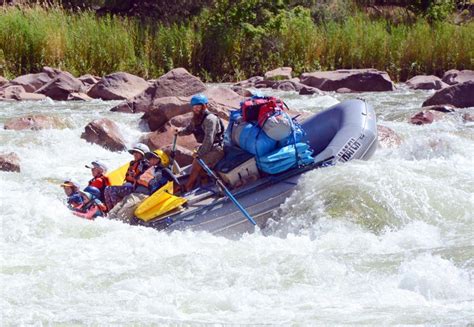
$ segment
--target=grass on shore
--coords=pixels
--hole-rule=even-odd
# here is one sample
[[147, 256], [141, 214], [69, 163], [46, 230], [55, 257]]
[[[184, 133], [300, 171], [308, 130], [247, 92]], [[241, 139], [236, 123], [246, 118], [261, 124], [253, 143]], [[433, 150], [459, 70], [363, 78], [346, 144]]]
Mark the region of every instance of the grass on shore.
[[440, 75], [448, 69], [474, 69], [474, 22], [460, 26], [445, 22], [430, 24], [421, 19], [413, 25], [395, 25], [383, 20], [370, 20], [362, 14], [355, 14], [341, 23], [331, 22], [316, 26], [308, 15], [287, 15], [279, 27], [252, 34], [239, 29], [213, 30], [200, 24], [201, 19], [179, 25], [144, 24], [135, 19], [108, 16], [98, 17], [92, 12], [71, 13], [57, 7], [45, 8], [35, 6], [30, 8], [0, 7], [0, 74], [8, 78], [27, 73], [40, 71], [43, 66], [59, 67], [78, 76], [86, 73], [102, 75], [117, 71], [125, 71], [147, 78], [156, 78], [172, 68], [183, 67], [208, 81], [229, 81], [261, 74], [268, 70], [281, 66], [293, 67], [295, 74], [309, 71], [348, 68], [374, 68], [387, 71], [393, 79], [402, 81], [418, 74], [431, 74]]

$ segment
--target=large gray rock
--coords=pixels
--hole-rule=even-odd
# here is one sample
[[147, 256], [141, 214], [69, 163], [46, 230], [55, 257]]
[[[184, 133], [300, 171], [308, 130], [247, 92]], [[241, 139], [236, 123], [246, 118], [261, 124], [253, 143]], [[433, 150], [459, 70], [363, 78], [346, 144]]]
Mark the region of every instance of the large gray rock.
[[265, 79], [261, 76], [254, 76], [250, 78], [249, 79], [237, 82], [234, 86], [237, 86], [245, 88], [251, 87], [255, 87], [256, 84], [261, 82]]
[[83, 91], [84, 86], [80, 80], [76, 78], [68, 72], [58, 72], [57, 76], [34, 93], [44, 94], [54, 100], [67, 100], [71, 93], [79, 93]]
[[91, 143], [94, 143], [112, 151], [121, 151], [126, 149], [125, 141], [122, 136], [116, 123], [106, 118], [102, 118], [89, 123], [85, 128], [85, 130], [80, 137]]
[[452, 85], [469, 81], [474, 81], [474, 70], [461, 70], [463, 71], [455, 70], [448, 70], [443, 76], [442, 81], [450, 85]]
[[4, 130], [34, 130], [51, 129], [64, 127], [63, 121], [57, 117], [53, 117], [42, 115], [30, 115], [22, 117], [12, 118], [6, 121], [4, 125]]
[[395, 86], [386, 72], [380, 71], [373, 69], [351, 69], [349, 70], [341, 70], [321, 72], [304, 73], [301, 77], [301, 83], [325, 91], [335, 91], [341, 88], [346, 88], [358, 92], [383, 91], [393, 91]]
[[267, 80], [290, 80], [292, 77], [292, 68], [290, 67], [279, 67], [279, 68], [269, 71], [264, 74], [264, 79]]
[[[174, 127], [169, 124], [167, 124], [159, 130], [146, 134], [140, 138], [140, 142], [145, 144], [152, 149], [160, 149], [164, 147], [172, 144], [174, 139]], [[188, 135], [184, 136], [179, 136], [177, 139], [177, 144], [189, 150], [192, 150], [199, 145], [198, 144], [195, 139], [194, 135]]]
[[0, 169], [1, 171], [14, 172], [20, 172], [20, 159], [16, 153], [10, 152], [12, 153], [5, 154], [7, 153], [0, 154]]
[[412, 78], [405, 83], [412, 89], [418, 89], [427, 90], [431, 89], [438, 90], [449, 86], [448, 84], [444, 83], [441, 79], [436, 76], [432, 75], [419, 75]]
[[423, 107], [435, 105], [439, 105], [448, 104], [459, 108], [474, 107], [474, 81], [469, 81], [462, 83], [456, 84], [440, 90], [438, 91], [430, 97], [423, 103]]
[[209, 110], [214, 113], [221, 118], [228, 120], [230, 110], [236, 109], [240, 108], [240, 102], [244, 100], [245, 98], [228, 88], [224, 87], [212, 87], [207, 89], [204, 93], [209, 99]]
[[121, 100], [130, 99], [140, 94], [148, 88], [149, 86], [148, 82], [140, 77], [124, 72], [115, 72], [104, 77], [91, 88], [87, 94], [91, 97], [104, 100]]
[[0, 87], [1, 87], [7, 84], [8, 83], [10, 82], [5, 78], [2, 76], [0, 76]]
[[152, 107], [154, 100], [163, 97], [178, 96], [191, 96], [197, 93], [203, 92], [206, 88], [200, 79], [192, 75], [185, 68], [177, 68], [170, 71], [158, 79], [143, 92], [132, 99], [111, 109], [112, 111], [129, 112], [133, 113], [140, 112], [146, 112], [153, 108]]

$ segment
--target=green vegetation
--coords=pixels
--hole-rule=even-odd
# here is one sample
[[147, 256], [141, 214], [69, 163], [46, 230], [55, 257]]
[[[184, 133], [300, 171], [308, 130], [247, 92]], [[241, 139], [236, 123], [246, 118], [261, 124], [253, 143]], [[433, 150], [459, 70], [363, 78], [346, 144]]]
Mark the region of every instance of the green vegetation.
[[431, 7], [419, 7], [420, 13], [414, 22], [397, 24], [385, 18], [371, 19], [354, 4], [347, 1], [332, 1], [332, 12], [321, 6], [322, 1], [215, 0], [213, 5], [181, 23], [163, 23], [140, 18], [106, 15], [98, 16], [91, 10], [73, 12], [57, 7], [0, 7], [0, 74], [9, 78], [26, 73], [39, 71], [44, 66], [58, 67], [77, 75], [88, 73], [102, 75], [116, 71], [125, 71], [148, 78], [154, 78], [173, 68], [183, 67], [209, 81], [227, 81], [246, 78], [280, 66], [292, 66], [296, 74], [307, 71], [371, 67], [387, 71], [393, 79], [404, 80], [417, 74], [440, 74], [449, 69], [474, 69], [474, 21], [456, 25], [445, 19], [452, 9], [452, 1], [433, 1]]

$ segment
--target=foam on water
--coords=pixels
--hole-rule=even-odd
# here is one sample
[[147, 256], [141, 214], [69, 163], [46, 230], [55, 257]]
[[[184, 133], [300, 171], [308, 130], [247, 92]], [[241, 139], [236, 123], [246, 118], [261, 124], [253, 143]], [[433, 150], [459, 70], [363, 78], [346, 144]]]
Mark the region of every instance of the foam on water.
[[[64, 206], [64, 195], [58, 185], [65, 177], [73, 177], [84, 186], [91, 174], [83, 165], [99, 157], [113, 168], [130, 159], [128, 152], [114, 153], [80, 139], [83, 127], [95, 118], [107, 117], [117, 122], [130, 146], [141, 134], [138, 116], [108, 112], [115, 103], [96, 101], [89, 103], [52, 102], [0, 104], [0, 124], [11, 118], [34, 112], [57, 116], [65, 121], [62, 129], [23, 132], [0, 131], [0, 152], [15, 151], [21, 158], [22, 174], [0, 172], [1, 266], [0, 264], [2, 325], [80, 324], [105, 325], [182, 324], [260, 324], [299, 325], [368, 324], [372, 325], [405, 324], [464, 325], [474, 320], [473, 299], [474, 252], [472, 220], [474, 187], [472, 166], [473, 129], [457, 118], [427, 126], [412, 126], [405, 122], [427, 96], [427, 92], [412, 91], [402, 88], [394, 93], [369, 93], [364, 95], [375, 107], [381, 123], [395, 130], [404, 140], [399, 148], [379, 149], [370, 162], [354, 162], [310, 172], [303, 176], [297, 189], [274, 214], [273, 221], [262, 232], [244, 236], [238, 241], [213, 236], [207, 233], [175, 232], [171, 234], [102, 219], [87, 221], [73, 216]], [[351, 95], [299, 96], [293, 93], [280, 92], [293, 109], [316, 112]]]

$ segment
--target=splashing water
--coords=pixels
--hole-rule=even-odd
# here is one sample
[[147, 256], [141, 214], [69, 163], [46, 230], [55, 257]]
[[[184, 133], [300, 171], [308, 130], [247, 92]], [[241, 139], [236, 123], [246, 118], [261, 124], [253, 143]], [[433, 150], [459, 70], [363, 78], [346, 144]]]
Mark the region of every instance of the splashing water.
[[[361, 95], [374, 105], [380, 123], [395, 130], [404, 141], [398, 148], [379, 149], [372, 160], [367, 162], [356, 161], [307, 173], [303, 176], [297, 189], [275, 213], [268, 226], [260, 233], [245, 235], [239, 240], [230, 240], [205, 233], [181, 232], [167, 233], [102, 219], [91, 222], [74, 217], [64, 206], [64, 195], [58, 185], [64, 178], [73, 177], [85, 186], [91, 172], [83, 166], [96, 158], [115, 168], [131, 158], [127, 152], [113, 153], [80, 139], [84, 126], [95, 118], [106, 117], [118, 123], [129, 145], [140, 137], [139, 116], [108, 112], [117, 102], [97, 101], [82, 103], [44, 101], [16, 103], [0, 103], [0, 125], [10, 118], [33, 113], [55, 116], [62, 121], [58, 129], [35, 131], [0, 130], [0, 152], [16, 152], [21, 159], [21, 174], [0, 172], [1, 257], [1, 299], [2, 325], [82, 324], [90, 325], [271, 324], [285, 325], [390, 324], [466, 325], [474, 320], [473, 299], [473, 226], [472, 222], [474, 183], [472, 166], [474, 149], [472, 125], [465, 124], [457, 113], [445, 120], [426, 126], [415, 126], [407, 123], [431, 92], [412, 91], [402, 87], [391, 93], [365, 93]], [[277, 92], [293, 110], [316, 112], [353, 95], [300, 96], [290, 92]]]

